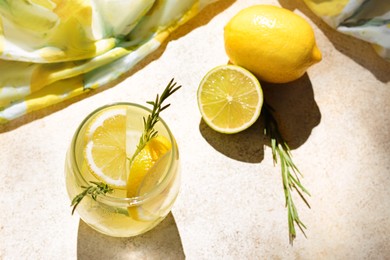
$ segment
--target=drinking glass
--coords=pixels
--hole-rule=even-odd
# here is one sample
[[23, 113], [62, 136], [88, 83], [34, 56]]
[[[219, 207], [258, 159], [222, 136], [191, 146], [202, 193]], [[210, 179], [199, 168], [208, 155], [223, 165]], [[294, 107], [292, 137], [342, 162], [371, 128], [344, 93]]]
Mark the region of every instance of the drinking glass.
[[[139, 235], [151, 229], [163, 220], [170, 211], [178, 194], [180, 185], [179, 160], [179, 152], [175, 139], [166, 123], [161, 118], [154, 128], [171, 143], [172, 148], [156, 162], [154, 166], [143, 180], [137, 192], [137, 196], [131, 197], [126, 197], [126, 190], [116, 189], [111, 193], [99, 195], [94, 199], [91, 195], [86, 195], [77, 207], [76, 210], [82, 220], [96, 230], [109, 236], [122, 237], [127, 237]], [[147, 118], [151, 111], [150, 109], [134, 103], [116, 103], [99, 108], [87, 116], [76, 130], [66, 155], [65, 170], [66, 186], [68, 194], [71, 200], [83, 191], [87, 186], [91, 185], [91, 181], [99, 182], [90, 171], [85, 158], [84, 149], [86, 145], [86, 126], [100, 114], [118, 107], [125, 107], [127, 111], [127, 121], [132, 123], [126, 126], [126, 131], [143, 133], [143, 117]]]

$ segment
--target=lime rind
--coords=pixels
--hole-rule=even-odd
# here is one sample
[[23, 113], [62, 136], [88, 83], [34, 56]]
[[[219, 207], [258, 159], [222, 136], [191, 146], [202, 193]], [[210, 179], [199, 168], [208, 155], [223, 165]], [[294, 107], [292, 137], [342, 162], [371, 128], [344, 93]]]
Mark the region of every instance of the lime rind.
[[220, 65], [209, 71], [204, 77], [200, 83], [197, 94], [198, 103], [199, 109], [205, 123], [211, 128], [220, 133], [232, 134], [240, 132], [250, 127], [257, 120], [260, 115], [263, 102], [263, 95], [261, 86], [258, 80], [252, 73], [245, 69], [236, 65]]

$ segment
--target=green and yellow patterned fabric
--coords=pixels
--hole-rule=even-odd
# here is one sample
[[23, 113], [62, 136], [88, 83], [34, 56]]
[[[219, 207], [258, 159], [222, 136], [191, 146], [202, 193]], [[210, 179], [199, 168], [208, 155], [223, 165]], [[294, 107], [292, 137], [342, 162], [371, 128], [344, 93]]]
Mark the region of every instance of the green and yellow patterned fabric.
[[[4, 123], [30, 112], [52, 105], [108, 83], [127, 71], [146, 56], [158, 48], [171, 32], [201, 11], [203, 7], [218, 0], [0, 0], [0, 123]], [[304, 0], [310, 9], [332, 27], [341, 32], [372, 43], [379, 55], [390, 61], [390, 0]]]
[[320, 17], [329, 25], [338, 31], [371, 43], [378, 54], [389, 62], [390, 60], [390, 0], [303, 0], [314, 13]]
[[113, 80], [130, 69], [147, 55], [157, 49], [171, 32], [197, 14], [202, 8], [217, 0], [54, 0], [0, 0], [0, 123], [4, 123], [28, 113], [62, 101], [83, 93], [88, 90], [97, 88]]

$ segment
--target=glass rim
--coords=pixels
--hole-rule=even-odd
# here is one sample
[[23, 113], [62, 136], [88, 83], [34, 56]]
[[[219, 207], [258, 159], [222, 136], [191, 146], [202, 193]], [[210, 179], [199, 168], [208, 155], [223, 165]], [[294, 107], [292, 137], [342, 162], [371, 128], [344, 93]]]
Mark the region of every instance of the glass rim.
[[[165, 121], [159, 116], [159, 121], [163, 126], [163, 128], [167, 131], [169, 140], [172, 145], [172, 152], [170, 160], [167, 166], [167, 173], [159, 184], [154, 187], [151, 191], [140, 196], [136, 196], [123, 198], [115, 197], [108, 194], [101, 195], [97, 195], [97, 200], [104, 202], [108, 202], [112, 204], [118, 204], [122, 205], [125, 204], [128, 206], [135, 206], [143, 203], [154, 197], [154, 196], [162, 191], [165, 187], [166, 182], [170, 180], [171, 173], [175, 163], [175, 158], [178, 157], [178, 150], [177, 146], [176, 141], [171, 131]], [[151, 114], [152, 110], [142, 105], [136, 103], [128, 102], [114, 102], [99, 107], [95, 109], [86, 116], [82, 121], [74, 133], [71, 143], [70, 151], [71, 153], [71, 163], [75, 166], [71, 168], [76, 176], [77, 174], [77, 179], [82, 182], [81, 184], [82, 186], [86, 185], [86, 186], [90, 185], [88, 181], [84, 178], [82, 174], [78, 163], [76, 159], [76, 155], [75, 151], [76, 147], [76, 142], [78, 139], [81, 130], [86, 124], [95, 114], [104, 109], [114, 106], [121, 105], [137, 107]]]

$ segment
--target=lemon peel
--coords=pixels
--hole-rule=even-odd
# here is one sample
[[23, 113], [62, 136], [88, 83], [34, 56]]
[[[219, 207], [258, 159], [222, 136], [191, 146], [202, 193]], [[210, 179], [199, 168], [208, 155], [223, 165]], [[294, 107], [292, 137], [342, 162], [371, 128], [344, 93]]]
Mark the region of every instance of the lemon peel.
[[314, 32], [311, 26], [305, 19], [289, 10], [280, 7], [269, 5], [256, 5], [244, 9], [237, 13], [226, 25], [224, 29], [224, 41], [226, 53], [233, 64], [244, 67], [253, 73], [260, 79], [268, 82], [277, 83], [283, 83], [292, 81], [301, 77], [310, 66], [318, 62], [322, 59], [322, 55], [316, 44]]

